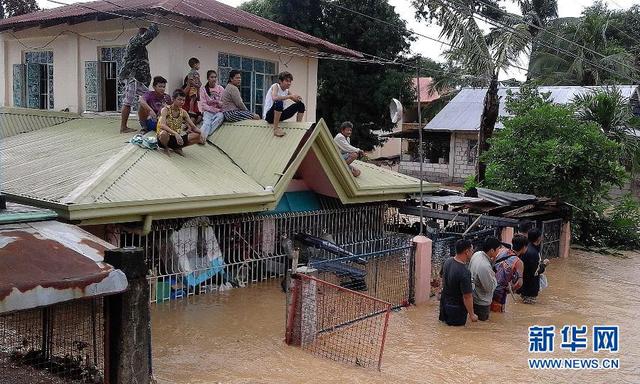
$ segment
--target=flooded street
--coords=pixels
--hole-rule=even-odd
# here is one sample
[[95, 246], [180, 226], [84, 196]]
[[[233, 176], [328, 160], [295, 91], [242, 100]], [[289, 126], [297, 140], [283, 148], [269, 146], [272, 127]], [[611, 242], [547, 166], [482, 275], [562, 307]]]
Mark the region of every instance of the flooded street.
[[[463, 328], [448, 327], [438, 322], [438, 307], [436, 302], [395, 312], [391, 316], [381, 372], [345, 365], [316, 357], [298, 348], [286, 346], [283, 341], [285, 317], [284, 297], [277, 281], [254, 285], [247, 288], [200, 296], [183, 301], [153, 305], [152, 312], [154, 371], [159, 383], [414, 383], [523, 382], [545, 382], [640, 383], [640, 255], [628, 252], [622, 257], [592, 254], [573, 249], [569, 260], [554, 259], [547, 271], [550, 287], [542, 292], [535, 306], [509, 302], [506, 314], [492, 314], [489, 322], [468, 324]], [[603, 352], [596, 354], [591, 351], [591, 330], [589, 330], [589, 349], [575, 354], [561, 350], [559, 328], [566, 325], [620, 325], [620, 353]], [[535, 357], [553, 358], [562, 357], [619, 357], [620, 370], [563, 370], [541, 371], [528, 369], [527, 359]], [[535, 324], [556, 326], [556, 351], [551, 354], [533, 354], [528, 352], [528, 327]]]

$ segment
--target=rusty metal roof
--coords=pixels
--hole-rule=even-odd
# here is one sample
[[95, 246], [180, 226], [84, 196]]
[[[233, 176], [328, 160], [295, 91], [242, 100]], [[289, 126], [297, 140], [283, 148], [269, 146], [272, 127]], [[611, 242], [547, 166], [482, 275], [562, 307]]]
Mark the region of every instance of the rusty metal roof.
[[80, 298], [106, 295], [124, 291], [127, 287], [127, 281], [124, 273], [103, 262], [104, 250], [115, 247], [75, 226], [54, 221], [43, 221], [30, 223], [8, 224], [0, 226], [0, 313], [29, 309]]
[[118, 15], [140, 16], [145, 12], [169, 13], [185, 17], [196, 24], [203, 20], [218, 24], [230, 29], [244, 28], [273, 37], [280, 37], [307, 46], [312, 46], [324, 51], [355, 57], [363, 57], [361, 53], [340, 46], [272, 21], [263, 18], [214, 0], [112, 0], [108, 1], [94, 1], [67, 5], [0, 20], [0, 31], [17, 27], [23, 28], [45, 24], [50, 26], [56, 23], [89, 21], [99, 15], [101, 19], [114, 18]]

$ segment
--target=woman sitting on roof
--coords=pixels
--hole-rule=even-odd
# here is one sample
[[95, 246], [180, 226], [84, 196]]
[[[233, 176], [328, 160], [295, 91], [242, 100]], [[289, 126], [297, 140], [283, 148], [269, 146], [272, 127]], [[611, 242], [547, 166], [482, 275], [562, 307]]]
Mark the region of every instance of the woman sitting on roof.
[[250, 119], [259, 120], [260, 118], [258, 115], [248, 110], [242, 99], [239, 87], [241, 83], [241, 72], [238, 70], [231, 70], [229, 74], [229, 79], [221, 98], [221, 103], [225, 121], [234, 122]]
[[201, 132], [192, 121], [186, 111], [182, 108], [186, 99], [186, 95], [182, 89], [176, 89], [173, 94], [173, 101], [171, 105], [164, 107], [161, 111], [156, 130], [157, 132], [158, 145], [163, 148], [166, 154], [170, 156], [169, 148], [179, 155], [184, 156], [181, 148], [198, 142], [200, 137]]

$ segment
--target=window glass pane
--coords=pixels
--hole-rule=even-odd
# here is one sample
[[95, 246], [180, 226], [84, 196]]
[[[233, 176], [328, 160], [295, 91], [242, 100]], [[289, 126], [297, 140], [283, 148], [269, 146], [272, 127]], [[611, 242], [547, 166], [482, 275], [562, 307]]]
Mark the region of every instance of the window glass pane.
[[264, 93], [261, 89], [257, 89], [255, 95], [256, 93], [255, 102], [257, 104], [262, 104], [264, 99]]
[[230, 54], [229, 59], [229, 66], [234, 69], [241, 69], [241, 58], [237, 56], [231, 56]]
[[224, 53], [219, 53], [218, 56], [218, 66], [221, 67], [225, 67], [229, 66], [228, 59], [228, 55]]
[[262, 90], [264, 87], [264, 76], [258, 74], [255, 76], [256, 78], [255, 86], [257, 90]]
[[112, 50], [109, 48], [102, 48], [101, 51], [101, 55], [100, 60], [103, 61], [111, 61], [112, 59]]
[[253, 60], [248, 58], [242, 58], [242, 70], [249, 71], [253, 71]]
[[270, 74], [275, 74], [275, 63], [271, 62], [265, 62], [265, 73]]
[[263, 60], [254, 60], [254, 69], [256, 72], [263, 73], [265, 68], [265, 65]]

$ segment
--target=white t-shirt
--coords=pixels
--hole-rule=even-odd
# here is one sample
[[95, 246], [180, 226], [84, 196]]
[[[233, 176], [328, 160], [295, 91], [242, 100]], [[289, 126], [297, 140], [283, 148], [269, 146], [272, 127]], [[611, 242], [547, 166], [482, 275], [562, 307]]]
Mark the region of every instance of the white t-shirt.
[[279, 84], [280, 83], [274, 83], [269, 89], [266, 95], [265, 96], [263, 108], [263, 119], [266, 119], [267, 112], [271, 109], [274, 103], [272, 96], [272, 94], [274, 87], [277, 87], [276, 91], [278, 96], [288, 96], [289, 94], [289, 90], [282, 90]]

